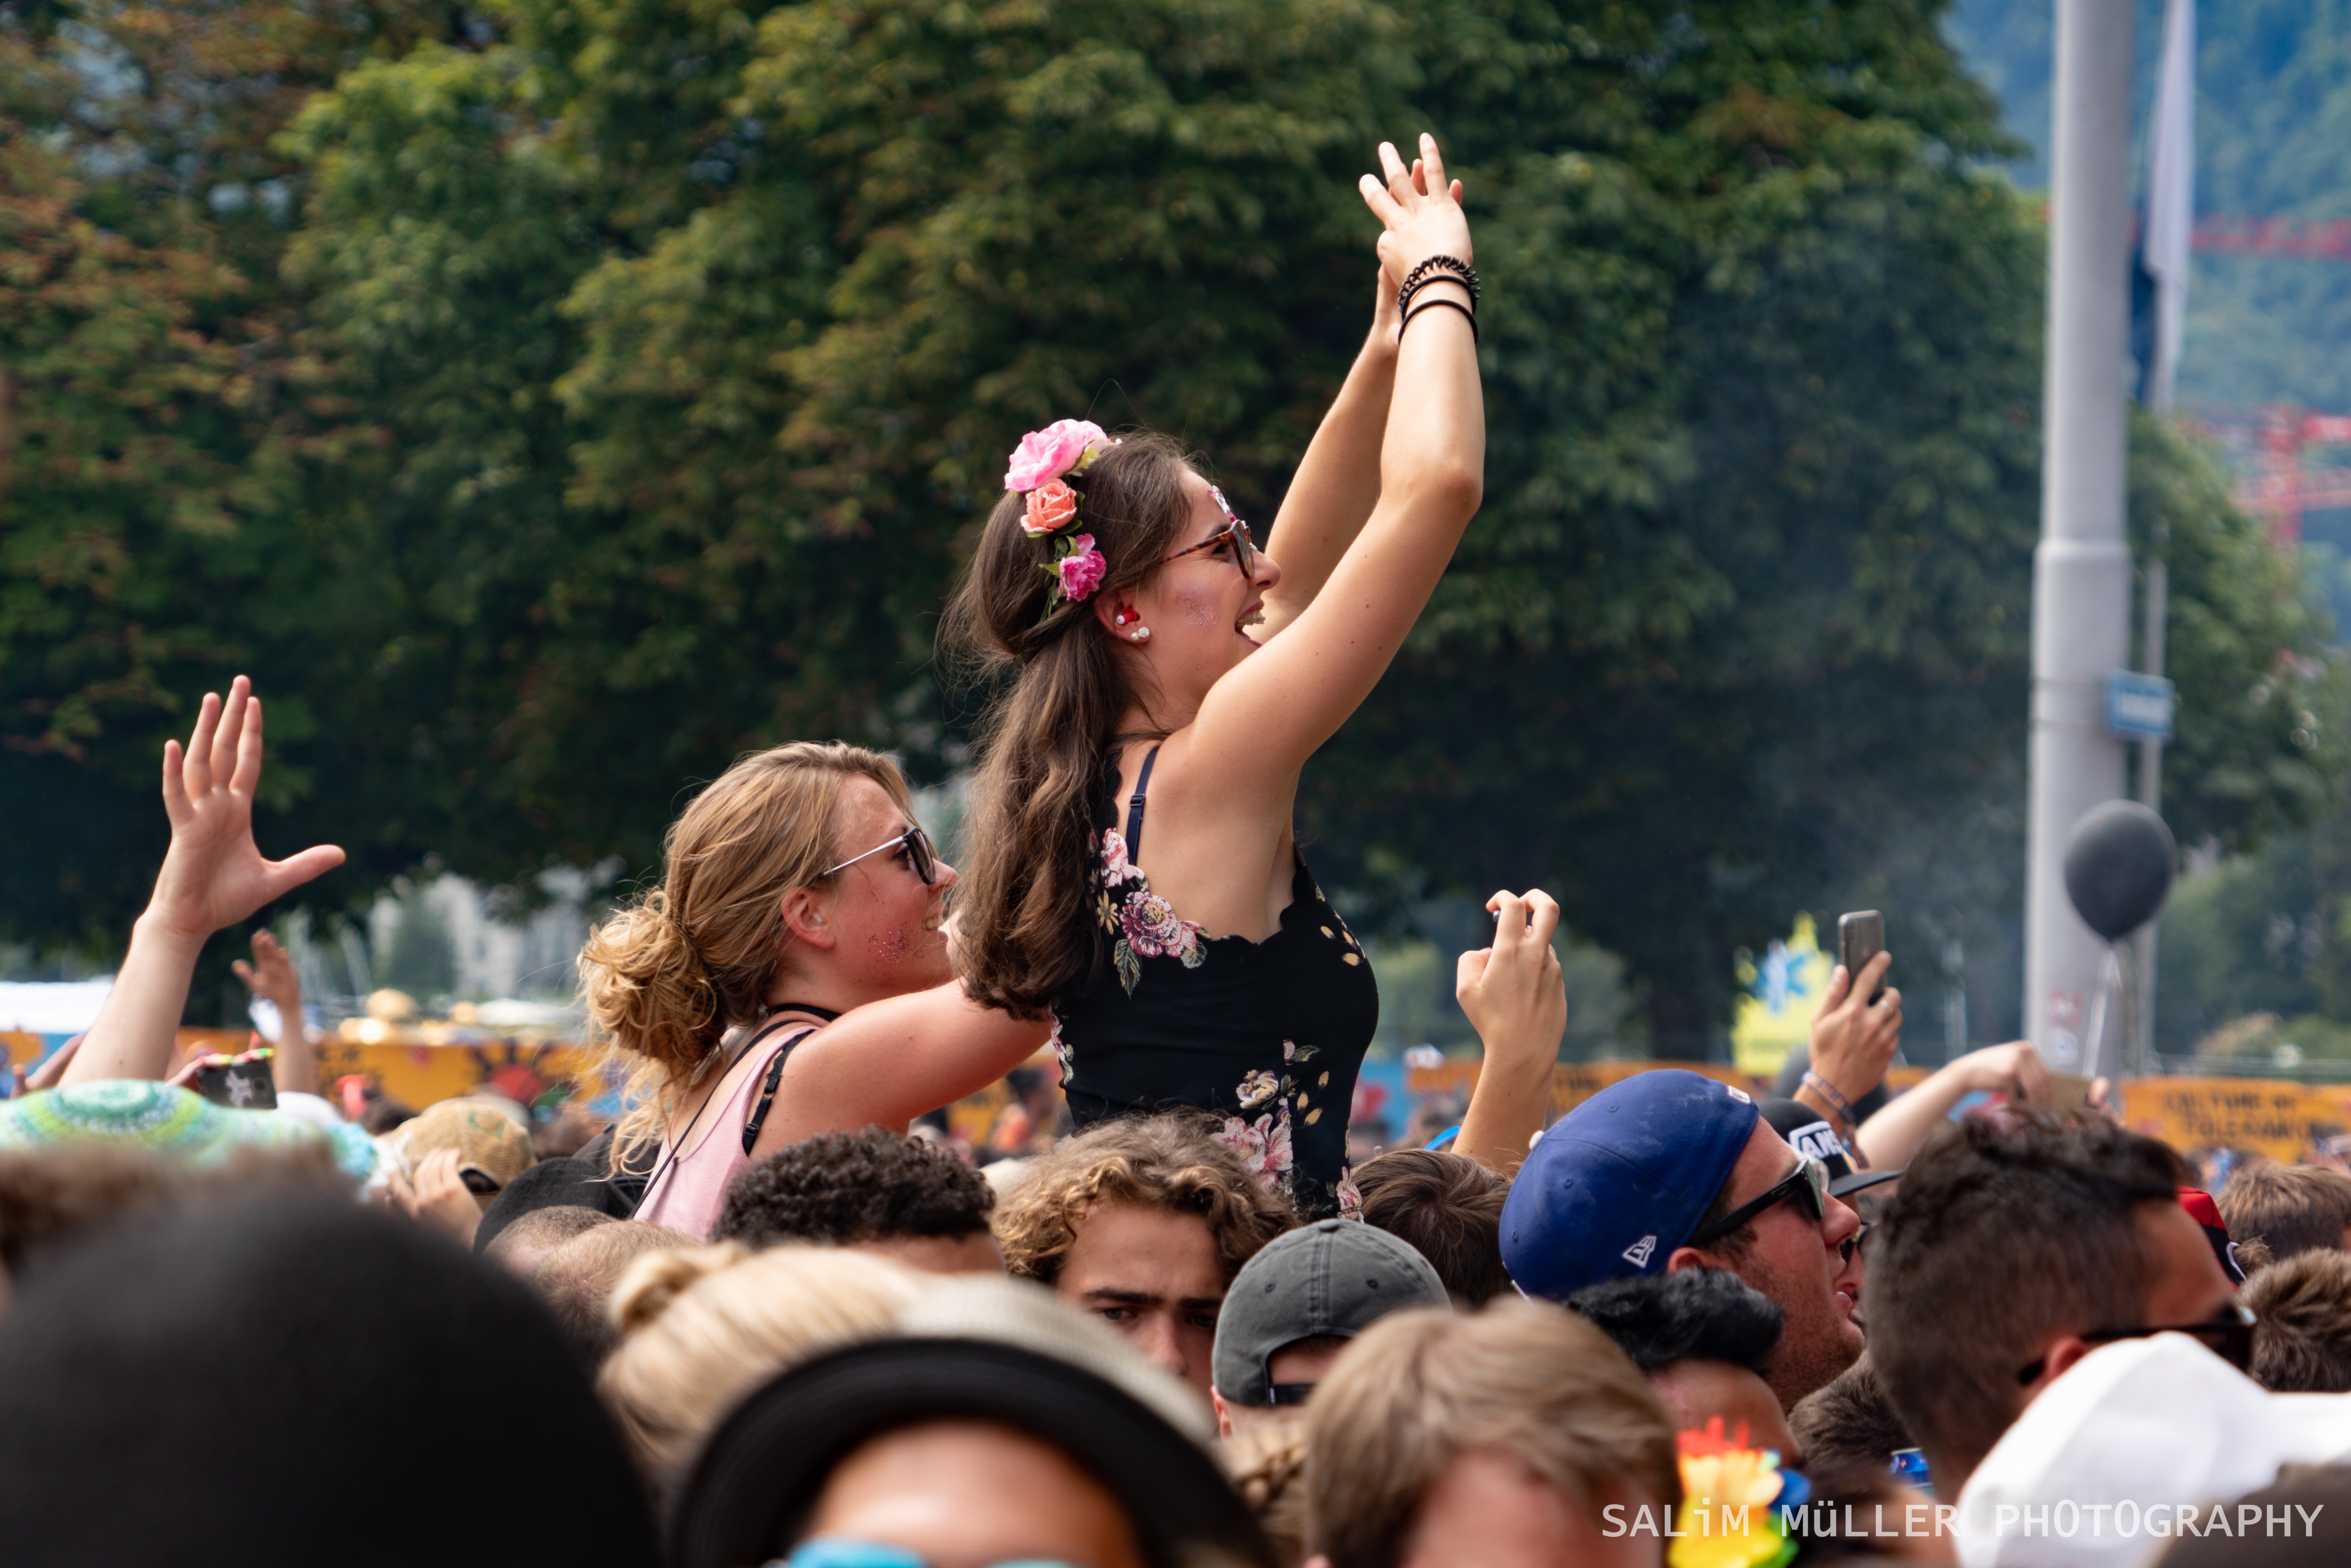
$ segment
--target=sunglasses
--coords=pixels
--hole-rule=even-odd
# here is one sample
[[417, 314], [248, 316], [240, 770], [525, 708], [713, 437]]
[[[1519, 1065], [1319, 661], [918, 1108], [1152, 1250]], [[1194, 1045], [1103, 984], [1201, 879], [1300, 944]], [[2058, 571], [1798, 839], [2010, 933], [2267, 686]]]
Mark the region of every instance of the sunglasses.
[[[928, 1559], [917, 1552], [893, 1545], [834, 1536], [818, 1536], [799, 1544], [788, 1558], [773, 1560], [763, 1568], [932, 1568]], [[1072, 1568], [1070, 1564], [1045, 1559], [1019, 1559], [992, 1563], [988, 1568]]]
[[1791, 1175], [1761, 1195], [1692, 1233], [1684, 1245], [1703, 1246], [1733, 1233], [1771, 1207], [1792, 1198], [1801, 1198], [1815, 1224], [1824, 1222], [1831, 1176], [1826, 1166], [1814, 1156], [1800, 1155], [1798, 1166]]
[[939, 877], [935, 850], [922, 827], [914, 824], [902, 834], [824, 872], [822, 876], [829, 878], [874, 855], [904, 849], [915, 873], [925, 886], [935, 885]]
[[1169, 564], [1197, 553], [1215, 550], [1229, 543], [1232, 548], [1234, 560], [1245, 578], [1252, 577], [1254, 570], [1254, 548], [1249, 525], [1238, 517], [1218, 488], [1211, 486], [1210, 494], [1228, 521], [1227, 526], [1204, 540], [1163, 558], [1161, 564]]
[[[2158, 1325], [2097, 1330], [2077, 1336], [2088, 1343], [2100, 1343], [2147, 1337], [2164, 1333], [2179, 1333], [2194, 1337], [2241, 1372], [2250, 1370], [2256, 1314], [2241, 1302], [2230, 1302], [2210, 1322], [2183, 1325]], [[2047, 1364], [2043, 1357], [2020, 1369], [2017, 1381], [2026, 1386], [2040, 1379]]]

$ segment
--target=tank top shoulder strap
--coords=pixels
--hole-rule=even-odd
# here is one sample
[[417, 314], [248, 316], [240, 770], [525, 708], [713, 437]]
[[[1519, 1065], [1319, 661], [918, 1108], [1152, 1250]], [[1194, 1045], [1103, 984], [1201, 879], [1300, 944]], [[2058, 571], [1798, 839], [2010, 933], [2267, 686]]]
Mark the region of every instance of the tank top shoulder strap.
[[1160, 744], [1155, 743], [1147, 754], [1140, 769], [1135, 788], [1129, 799], [1123, 835], [1130, 862], [1139, 854], [1140, 840], [1149, 781], [1161, 748]]

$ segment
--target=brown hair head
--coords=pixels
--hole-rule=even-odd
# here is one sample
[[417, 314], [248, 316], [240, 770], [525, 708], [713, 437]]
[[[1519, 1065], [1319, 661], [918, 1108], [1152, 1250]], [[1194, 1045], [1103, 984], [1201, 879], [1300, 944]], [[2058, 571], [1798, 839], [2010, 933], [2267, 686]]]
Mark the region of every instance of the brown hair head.
[[592, 1028], [611, 1042], [604, 1061], [620, 1061], [629, 1076], [622, 1098], [632, 1105], [618, 1128], [614, 1148], [652, 1150], [660, 1123], [683, 1092], [716, 1061], [719, 1041], [729, 1030], [758, 1020], [785, 956], [784, 894], [820, 883], [839, 858], [833, 819], [842, 785], [855, 777], [873, 779], [912, 817], [906, 782], [894, 762], [882, 754], [843, 743], [787, 744], [741, 758], [695, 798], [665, 834], [663, 881], [592, 931], [580, 956], [580, 983]]
[[1499, 1248], [1499, 1231], [1510, 1181], [1473, 1159], [1444, 1151], [1389, 1150], [1355, 1169], [1364, 1220], [1406, 1241], [1426, 1258], [1458, 1306], [1476, 1307], [1511, 1290]]
[[1655, 1505], [1678, 1503], [1681, 1492], [1673, 1422], [1649, 1383], [1594, 1326], [1551, 1303], [1510, 1298], [1472, 1315], [1427, 1307], [1394, 1312], [1370, 1326], [1337, 1361], [1308, 1406], [1307, 1508], [1309, 1544], [1340, 1568], [1393, 1568], [1426, 1494], [1459, 1455], [1483, 1448], [1507, 1448], [1597, 1520], [1605, 1491], [1627, 1483], [1644, 1495], [1621, 1500]]
[[1015, 670], [985, 717], [965, 837], [960, 937], [966, 988], [974, 998], [1022, 1017], [1036, 1017], [1095, 962], [1089, 909], [1093, 800], [1121, 717], [1136, 695], [1126, 655], [1096, 622], [1096, 601], [1128, 592], [1155, 574], [1186, 523], [1193, 505], [1182, 480], [1193, 465], [1179, 444], [1162, 434], [1129, 432], [1073, 482], [1081, 490], [1076, 529], [1092, 536], [1107, 567], [1095, 596], [1047, 608], [1055, 580], [1039, 568], [1051, 559], [1051, 544], [1023, 532], [1024, 497], [1008, 492], [986, 524], [971, 570], [949, 604], [940, 640], [967, 673]]
[[2319, 1249], [2343, 1250], [2346, 1227], [2351, 1227], [2351, 1176], [2326, 1168], [2264, 1161], [2240, 1167], [2215, 1199], [2231, 1239], [2241, 1244], [2258, 1239], [2265, 1245], [2273, 1263]]
[[1198, 1214], [1214, 1236], [1227, 1281], [1267, 1243], [1298, 1225], [1298, 1217], [1283, 1200], [1259, 1185], [1238, 1155], [1209, 1136], [1205, 1117], [1177, 1113], [1107, 1123], [1065, 1141], [1023, 1173], [1018, 1189], [996, 1210], [996, 1232], [1009, 1274], [1053, 1285], [1083, 1218], [1100, 1204], [1117, 1204]]
[[[2173, 1202], [2189, 1170], [2169, 1146], [2091, 1114], [2026, 1108], [1968, 1116], [1931, 1132], [1906, 1170], [1899, 1193], [1870, 1241], [1862, 1314], [1876, 1374], [1896, 1412], [1924, 1450], [1938, 1482], [1954, 1494], [2023, 1407], [2019, 1374], [2055, 1336], [2142, 1322], [2150, 1264], [2137, 1219], [2141, 1205]], [[1989, 1270], [2000, 1287], [1986, 1289]]]
[[2351, 1255], [2334, 1249], [2314, 1249], [2259, 1270], [2244, 1285], [2241, 1299], [2256, 1315], [2251, 1373], [2258, 1383], [2273, 1392], [2351, 1393]]

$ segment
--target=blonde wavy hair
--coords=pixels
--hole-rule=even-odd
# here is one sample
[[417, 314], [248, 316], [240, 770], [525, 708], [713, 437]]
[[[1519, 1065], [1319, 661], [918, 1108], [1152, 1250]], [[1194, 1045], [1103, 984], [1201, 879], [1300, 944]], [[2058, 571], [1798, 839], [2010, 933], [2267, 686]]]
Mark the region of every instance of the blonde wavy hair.
[[843, 784], [860, 776], [877, 782], [912, 819], [906, 779], [890, 757], [844, 743], [799, 742], [743, 757], [695, 798], [665, 834], [662, 881], [591, 932], [580, 956], [580, 989], [593, 1030], [610, 1043], [582, 1080], [599, 1089], [614, 1065], [625, 1079], [623, 1115], [614, 1141], [616, 1161], [648, 1162], [662, 1127], [683, 1093], [720, 1060], [720, 1042], [730, 1030], [759, 1021], [785, 950], [782, 897], [792, 889], [820, 885], [839, 857], [832, 820]]
[[925, 1291], [928, 1278], [885, 1257], [853, 1249], [788, 1245], [756, 1252], [731, 1241], [705, 1248], [653, 1253], [636, 1260], [622, 1276], [607, 1310], [622, 1341], [598, 1375], [597, 1387], [657, 1504], [665, 1501], [712, 1434], [744, 1397], [789, 1368], [838, 1347], [892, 1332], [900, 1315]]
[[1010, 1274], [1051, 1286], [1084, 1218], [1097, 1205], [1116, 1204], [1197, 1214], [1208, 1224], [1228, 1281], [1262, 1246], [1301, 1223], [1294, 1209], [1255, 1179], [1238, 1155], [1209, 1135], [1210, 1122], [1195, 1112], [1112, 1121], [1073, 1137], [1032, 1162], [994, 1215], [998, 1239]]

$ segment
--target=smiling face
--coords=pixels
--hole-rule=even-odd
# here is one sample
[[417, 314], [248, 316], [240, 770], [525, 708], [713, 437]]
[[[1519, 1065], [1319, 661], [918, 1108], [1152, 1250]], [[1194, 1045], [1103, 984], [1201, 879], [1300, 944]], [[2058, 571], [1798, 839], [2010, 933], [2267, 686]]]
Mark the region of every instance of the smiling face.
[[[1767, 1380], [1784, 1408], [1829, 1382], [1857, 1360], [1863, 1345], [1863, 1332], [1852, 1316], [1863, 1279], [1860, 1256], [1844, 1257], [1844, 1243], [1859, 1232], [1859, 1217], [1844, 1202], [1830, 1197], [1817, 1220], [1801, 1197], [1792, 1197], [1759, 1212], [1743, 1229], [1744, 1244], [1679, 1249], [1671, 1267], [1687, 1263], [1729, 1270], [1781, 1307], [1784, 1316], [1782, 1334], [1771, 1360]], [[1724, 1187], [1728, 1206], [1738, 1207], [1774, 1188], [1798, 1167], [1798, 1156], [1768, 1124], [1759, 1122]]]
[[[833, 813], [833, 841], [840, 862], [863, 857], [810, 893], [802, 925], [813, 915], [823, 923], [788, 946], [778, 988], [784, 992], [820, 976], [829, 996], [852, 1004], [936, 987], [952, 978], [945, 924], [947, 894], [957, 879], [955, 870], [941, 860], [933, 884], [924, 884], [904, 845], [867, 855], [914, 825], [880, 783], [861, 775], [843, 780]], [[775, 994], [771, 1001], [823, 999]]]
[[[1259, 646], [1249, 630], [1263, 620], [1264, 594], [1281, 579], [1279, 566], [1261, 550], [1254, 550], [1250, 570], [1246, 575], [1237, 565], [1237, 540], [1230, 539], [1169, 561], [1141, 586], [1123, 597], [1123, 603], [1140, 617], [1134, 623], [1150, 628], [1150, 640], [1139, 647], [1166, 691], [1197, 696]], [[1191, 513], [1165, 554], [1172, 557], [1216, 537], [1233, 522], [1207, 480], [1186, 468], [1180, 478]]]

